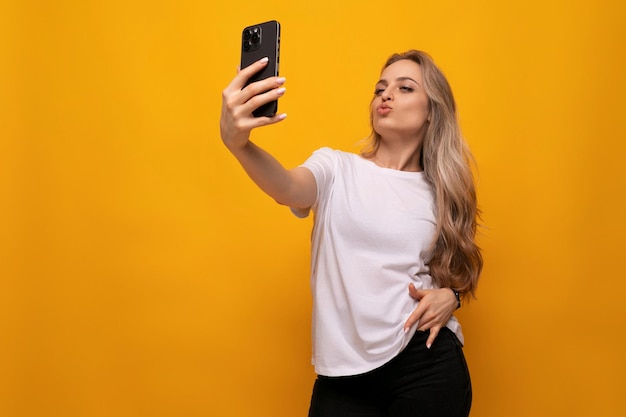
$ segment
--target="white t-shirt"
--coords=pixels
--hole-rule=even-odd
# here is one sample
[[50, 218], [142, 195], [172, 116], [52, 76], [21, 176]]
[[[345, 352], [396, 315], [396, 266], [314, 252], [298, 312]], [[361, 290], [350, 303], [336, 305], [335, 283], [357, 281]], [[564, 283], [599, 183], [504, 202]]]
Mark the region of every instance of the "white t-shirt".
[[[302, 165], [313, 173], [317, 186], [317, 199], [313, 207], [315, 218], [312, 236], [311, 282], [314, 304], [312, 329], [313, 335], [313, 363], [318, 374], [329, 376], [343, 376], [361, 374], [381, 366], [397, 355], [408, 344], [415, 331], [416, 325], [405, 335], [403, 328], [405, 322], [418, 303], [408, 294], [408, 284], [413, 282], [416, 287], [425, 289], [434, 288], [426, 261], [435, 229], [434, 197], [432, 189], [421, 172], [408, 172], [384, 168], [355, 154], [321, 147]], [[454, 317], [446, 324], [463, 343], [460, 324]], [[306, 218], [308, 211], [294, 210], [295, 215]]]

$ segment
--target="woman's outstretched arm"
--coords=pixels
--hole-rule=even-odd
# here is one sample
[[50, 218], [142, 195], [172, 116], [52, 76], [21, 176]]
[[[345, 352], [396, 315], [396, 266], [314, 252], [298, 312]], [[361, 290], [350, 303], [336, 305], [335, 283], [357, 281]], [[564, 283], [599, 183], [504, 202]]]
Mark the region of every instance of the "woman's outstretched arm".
[[272, 77], [244, 86], [247, 80], [267, 64], [267, 59], [262, 59], [240, 71], [222, 93], [222, 110], [220, 124], [221, 137], [225, 145], [239, 162], [252, 180], [267, 194], [281, 204], [296, 208], [307, 208], [312, 206], [315, 201], [317, 191], [314, 177], [308, 169], [300, 167], [289, 170], [285, 169], [276, 158], [250, 141], [251, 131], [255, 128], [274, 124], [284, 120], [286, 114], [277, 114], [272, 117], [253, 117], [252, 111], [262, 105], [279, 98], [285, 93], [284, 83], [286, 79], [279, 77]]

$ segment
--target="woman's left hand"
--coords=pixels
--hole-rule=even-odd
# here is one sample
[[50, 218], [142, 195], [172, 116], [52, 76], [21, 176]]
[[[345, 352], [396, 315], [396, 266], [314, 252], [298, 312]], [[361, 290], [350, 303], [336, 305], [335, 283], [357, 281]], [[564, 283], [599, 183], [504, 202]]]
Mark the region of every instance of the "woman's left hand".
[[423, 331], [430, 330], [430, 334], [426, 344], [429, 349], [440, 331], [449, 321], [457, 307], [458, 303], [453, 291], [449, 288], [431, 289], [418, 289], [411, 283], [409, 286], [409, 295], [420, 302], [406, 321], [404, 328], [405, 332], [409, 330], [415, 323], [418, 323], [417, 331]]

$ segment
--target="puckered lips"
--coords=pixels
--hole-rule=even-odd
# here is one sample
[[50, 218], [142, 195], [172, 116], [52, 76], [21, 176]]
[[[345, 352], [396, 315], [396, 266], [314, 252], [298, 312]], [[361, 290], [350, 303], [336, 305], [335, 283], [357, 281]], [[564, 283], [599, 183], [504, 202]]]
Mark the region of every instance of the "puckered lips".
[[376, 107], [376, 113], [381, 116], [385, 116], [391, 112], [392, 108], [387, 105], [388, 104], [383, 103]]

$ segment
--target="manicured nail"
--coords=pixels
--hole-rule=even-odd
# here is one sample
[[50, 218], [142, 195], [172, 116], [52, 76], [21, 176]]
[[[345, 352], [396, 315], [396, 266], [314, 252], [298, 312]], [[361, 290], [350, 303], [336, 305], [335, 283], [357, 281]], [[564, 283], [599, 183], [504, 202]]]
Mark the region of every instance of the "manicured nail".
[[269, 59], [268, 57], [263, 57], [265, 58], [261, 58], [258, 62], [261, 63], [266, 63], [270, 60]]
[[287, 116], [287, 114], [285, 113], [281, 114], [278, 117], [279, 120], [284, 120]]
[[282, 84], [285, 83], [286, 79], [287, 78], [281, 77], [280, 77], [276, 79], [276, 81], [278, 84]]
[[409, 329], [410, 328], [404, 328], [404, 332], [405, 334], [408, 333]]
[[431, 343], [427, 343], [426, 345], [427, 349], [430, 349], [432, 345]]
[[283, 88], [279, 88], [277, 91], [277, 92], [279, 95], [283, 95], [285, 93], [286, 89], [287, 88], [281, 87]]

